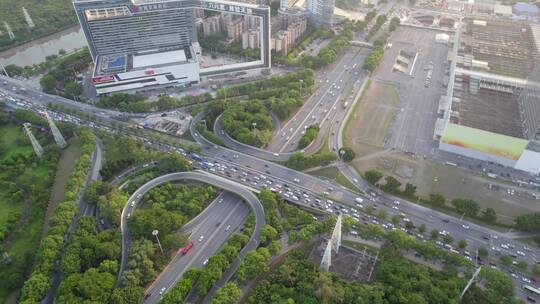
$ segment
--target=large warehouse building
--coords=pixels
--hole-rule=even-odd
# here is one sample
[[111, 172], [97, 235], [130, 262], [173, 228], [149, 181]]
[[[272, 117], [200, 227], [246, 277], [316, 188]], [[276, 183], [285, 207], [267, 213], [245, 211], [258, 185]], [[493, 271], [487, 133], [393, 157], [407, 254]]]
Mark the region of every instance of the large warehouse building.
[[[213, 0], [74, 0], [73, 5], [86, 38], [95, 65], [92, 80], [98, 94], [104, 94], [122, 91], [135, 91], [158, 87], [177, 86], [186, 86], [198, 82], [201, 76], [217, 74], [255, 68], [270, 68], [270, 7], [236, 2]], [[196, 7], [219, 12], [261, 17], [260, 35], [261, 39], [261, 56], [259, 60], [216, 67], [201, 68], [198, 56], [202, 53], [198, 44], [193, 12]]]
[[536, 174], [540, 173], [540, 97], [538, 85], [540, 81], [540, 61], [537, 54], [540, 49], [540, 28], [521, 22], [491, 20], [465, 19], [462, 27], [457, 35], [459, 39], [454, 56], [455, 63], [447, 96], [440, 99], [439, 116], [434, 136], [439, 140], [441, 150], [447, 151], [497, 163]]

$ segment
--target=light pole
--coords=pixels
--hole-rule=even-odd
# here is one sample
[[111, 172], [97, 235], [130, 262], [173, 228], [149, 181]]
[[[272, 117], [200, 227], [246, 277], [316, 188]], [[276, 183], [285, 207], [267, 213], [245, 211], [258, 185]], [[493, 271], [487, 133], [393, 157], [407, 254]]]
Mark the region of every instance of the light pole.
[[163, 254], [163, 250], [161, 244], [159, 240], [158, 233], [160, 232], [157, 230], [153, 230], [152, 232], [152, 236], [153, 235], [156, 237], [157, 241], [158, 244], [162, 254]]

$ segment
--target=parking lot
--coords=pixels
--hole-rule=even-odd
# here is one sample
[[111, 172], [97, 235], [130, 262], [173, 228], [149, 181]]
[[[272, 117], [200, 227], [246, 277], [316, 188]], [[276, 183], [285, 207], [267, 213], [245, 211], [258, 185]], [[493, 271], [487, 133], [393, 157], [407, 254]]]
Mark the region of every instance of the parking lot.
[[[375, 80], [392, 85], [396, 88], [400, 97], [399, 109], [394, 116], [385, 141], [385, 147], [399, 150], [431, 155], [435, 152], [436, 142], [432, 140], [439, 98], [444, 91], [443, 82], [448, 64], [446, 59], [449, 49], [447, 45], [435, 42], [435, 36], [438, 32], [424, 29], [401, 26], [396, 29], [389, 42], [393, 46], [385, 51], [384, 59], [374, 76]], [[408, 59], [408, 65], [403, 72], [395, 71], [396, 63], [400, 58]]]

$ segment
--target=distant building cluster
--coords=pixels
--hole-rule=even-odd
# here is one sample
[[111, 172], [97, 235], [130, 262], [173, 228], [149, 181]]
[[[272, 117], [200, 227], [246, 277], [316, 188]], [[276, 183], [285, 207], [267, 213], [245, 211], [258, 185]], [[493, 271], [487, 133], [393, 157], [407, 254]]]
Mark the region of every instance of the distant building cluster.
[[286, 16], [287, 15], [274, 18], [272, 25], [272, 36], [270, 42], [270, 48], [275, 51], [284, 55], [288, 54], [292, 47], [303, 34], [304, 34], [307, 29], [307, 19], [302, 17]]
[[[206, 37], [218, 33], [226, 33], [226, 43], [230, 44], [240, 41], [243, 49], [259, 49], [261, 42], [260, 18], [252, 16], [241, 16], [226, 14], [204, 17], [204, 13], [195, 12], [195, 14], [198, 18], [196, 23], [199, 31]], [[272, 18], [270, 49], [282, 54], [286, 55], [292, 47], [305, 32], [307, 28], [307, 18], [302, 16], [279, 15]]]
[[507, 17], [516, 20], [538, 21], [540, 16], [539, 3], [534, 3], [518, 2], [512, 5], [502, 4], [498, 1], [494, 0], [480, 0], [464, 1], [450, 0], [443, 3], [443, 7], [451, 11], [473, 14], [482, 14], [500, 17]]

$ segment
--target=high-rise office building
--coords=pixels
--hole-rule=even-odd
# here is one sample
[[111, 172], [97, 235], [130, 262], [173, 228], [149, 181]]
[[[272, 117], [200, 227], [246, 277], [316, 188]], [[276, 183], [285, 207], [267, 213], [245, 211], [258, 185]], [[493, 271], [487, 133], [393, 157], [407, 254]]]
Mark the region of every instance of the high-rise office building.
[[159, 2], [143, 0], [76, 0], [73, 5], [87, 40], [91, 55], [95, 64], [93, 82], [99, 94], [121, 91], [138, 90], [148, 87], [176, 85], [187, 85], [199, 81], [199, 66], [193, 53], [192, 43], [197, 41], [196, 30], [194, 26], [193, 8], [184, 8], [177, 4], [180, 2]]
[[[270, 8], [258, 5], [218, 0], [74, 0], [73, 4], [80, 24], [87, 40], [91, 55], [95, 65], [92, 80], [99, 95], [120, 91], [135, 91], [150, 88], [172, 86], [186, 86], [199, 81], [201, 75], [210, 75], [253, 68], [266, 68], [270, 66], [269, 31]], [[194, 9], [212, 10], [222, 13], [261, 17], [261, 36], [264, 37], [261, 54], [261, 60], [234, 65], [211, 67], [201, 69], [199, 65], [200, 50], [197, 40], [197, 30], [194, 15]], [[231, 28], [232, 40], [237, 40], [241, 35], [243, 24], [241, 18], [237, 25]]]
[[333, 26], [333, 18], [334, 12], [335, 0], [306, 0], [306, 7], [310, 14], [312, 21], [317, 24], [324, 26]]

